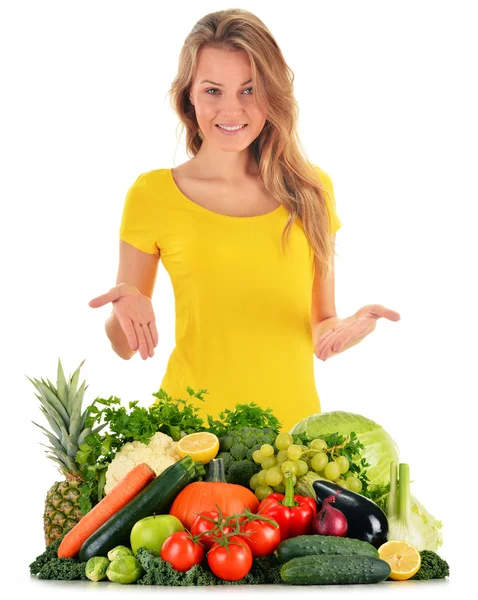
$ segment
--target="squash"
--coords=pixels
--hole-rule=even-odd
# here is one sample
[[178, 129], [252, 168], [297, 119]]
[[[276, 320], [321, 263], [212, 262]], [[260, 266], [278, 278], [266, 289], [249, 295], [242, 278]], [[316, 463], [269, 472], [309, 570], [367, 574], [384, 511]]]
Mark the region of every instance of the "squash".
[[188, 484], [176, 497], [171, 507], [169, 514], [173, 515], [179, 519], [185, 528], [189, 530], [200, 512], [211, 510], [217, 510], [218, 505], [224, 517], [236, 513], [241, 513], [246, 507], [252, 512], [256, 513], [259, 505], [259, 500], [251, 490], [241, 485], [228, 483], [225, 479], [224, 462], [222, 458], [210, 460], [208, 476], [205, 481], [199, 481]]

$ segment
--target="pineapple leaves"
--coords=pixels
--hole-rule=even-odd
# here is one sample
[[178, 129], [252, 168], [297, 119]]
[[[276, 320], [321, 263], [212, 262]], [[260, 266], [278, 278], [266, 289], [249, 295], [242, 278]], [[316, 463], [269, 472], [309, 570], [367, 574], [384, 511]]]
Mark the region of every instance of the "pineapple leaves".
[[74, 399], [72, 407], [71, 420], [70, 428], [69, 428], [71, 437], [77, 440], [81, 432], [83, 423], [82, 415], [81, 411], [84, 393], [87, 387], [85, 382], [83, 382]]
[[[80, 370], [86, 359], [84, 359], [79, 366], [73, 375], [70, 380], [70, 384], [68, 392], [67, 407], [69, 413], [71, 414], [73, 410], [75, 399], [77, 392]], [[59, 362], [59, 370], [61, 365]], [[64, 380], [64, 374], [63, 377]]]
[[37, 379], [33, 380], [27, 376], [27, 377], [36, 388], [40, 392], [41, 396], [40, 400], [47, 410], [51, 408], [58, 425], [61, 423], [68, 428], [70, 423], [70, 418], [65, 408], [48, 386], [43, 380], [40, 383]]

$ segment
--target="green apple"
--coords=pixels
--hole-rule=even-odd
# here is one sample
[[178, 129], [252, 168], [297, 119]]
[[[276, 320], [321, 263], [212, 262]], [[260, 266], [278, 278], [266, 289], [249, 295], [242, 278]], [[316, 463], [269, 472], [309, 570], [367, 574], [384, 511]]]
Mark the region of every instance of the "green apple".
[[131, 548], [134, 554], [141, 547], [160, 552], [164, 542], [172, 533], [184, 531], [184, 528], [181, 522], [176, 516], [168, 515], [156, 515], [146, 517], [136, 522], [132, 528], [130, 536]]

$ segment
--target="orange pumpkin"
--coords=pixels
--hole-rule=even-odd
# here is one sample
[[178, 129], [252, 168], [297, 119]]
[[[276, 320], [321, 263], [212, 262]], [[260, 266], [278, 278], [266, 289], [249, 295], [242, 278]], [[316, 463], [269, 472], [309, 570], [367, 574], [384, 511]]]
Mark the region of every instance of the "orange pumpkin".
[[255, 513], [259, 505], [259, 500], [252, 491], [241, 485], [227, 483], [225, 479], [223, 458], [210, 460], [207, 480], [190, 483], [177, 495], [170, 509], [170, 514], [178, 518], [185, 528], [189, 530], [200, 512], [211, 510], [217, 510], [218, 505], [225, 517], [241, 512], [246, 508]]

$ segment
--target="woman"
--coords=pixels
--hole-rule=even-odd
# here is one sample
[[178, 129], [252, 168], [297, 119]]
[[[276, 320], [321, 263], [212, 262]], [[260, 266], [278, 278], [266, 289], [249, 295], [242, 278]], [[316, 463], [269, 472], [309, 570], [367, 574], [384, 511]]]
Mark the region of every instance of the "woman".
[[173, 106], [186, 130], [187, 152], [192, 158], [174, 169], [162, 168], [141, 174], [127, 192], [120, 230], [120, 259], [116, 287], [89, 302], [95, 308], [112, 301], [114, 309], [106, 324], [106, 332], [116, 353], [128, 361], [138, 350], [143, 360], [153, 355], [159, 339], [151, 300], [160, 257], [171, 278], [175, 296], [176, 340], [161, 386], [171, 396], [184, 398], [187, 387], [207, 390], [206, 402], [196, 401], [203, 417], [249, 401], [272, 409], [286, 431], [303, 417], [320, 412], [320, 402], [315, 385], [313, 355], [324, 361], [356, 344], [375, 329], [377, 318], [400, 320], [399, 314], [380, 305], [367, 305], [345, 319], [336, 317], [333, 262], [336, 231], [342, 226], [336, 212], [332, 182], [328, 174], [305, 158], [297, 134], [298, 108], [293, 93], [293, 77], [272, 35], [261, 20], [246, 10], [232, 9], [209, 13], [194, 26], [181, 51], [178, 72], [171, 89]]

